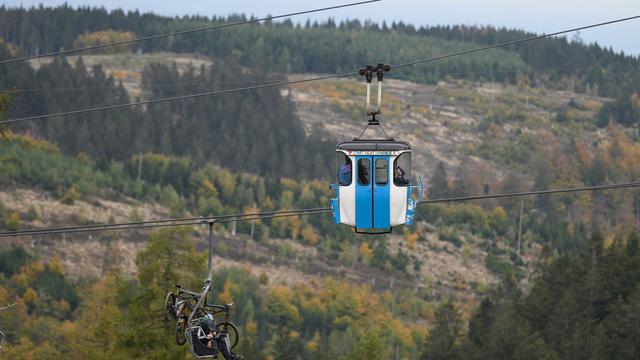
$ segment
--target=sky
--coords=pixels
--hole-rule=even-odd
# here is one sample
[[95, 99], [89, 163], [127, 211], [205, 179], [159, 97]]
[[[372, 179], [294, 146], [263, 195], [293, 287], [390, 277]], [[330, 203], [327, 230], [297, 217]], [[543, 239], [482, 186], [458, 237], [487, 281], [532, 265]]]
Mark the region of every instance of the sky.
[[[310, 18], [314, 20], [325, 20], [330, 17], [336, 20], [357, 18], [363, 20], [369, 19], [379, 22], [403, 21], [417, 26], [428, 25], [451, 25], [455, 24], [484, 25], [522, 29], [539, 33], [549, 33], [557, 31], [629, 16], [640, 15], [640, 0], [436, 0], [384, 0], [380, 2], [297, 17], [291, 20], [303, 22]], [[235, 13], [243, 13], [260, 17], [275, 15], [353, 2], [358, 0], [323, 0], [303, 1], [281, 0], [237, 0], [231, 1], [209, 0], [173, 1], [142, 0], [2, 0], [2, 4], [10, 7], [39, 5], [54, 6], [66, 3], [72, 6], [90, 5], [104, 7], [109, 10], [119, 8], [166, 15], [227, 15]], [[586, 42], [597, 42], [602, 45], [629, 54], [640, 55], [640, 43], [637, 38], [640, 33], [640, 19], [631, 22], [583, 31], [579, 36]]]

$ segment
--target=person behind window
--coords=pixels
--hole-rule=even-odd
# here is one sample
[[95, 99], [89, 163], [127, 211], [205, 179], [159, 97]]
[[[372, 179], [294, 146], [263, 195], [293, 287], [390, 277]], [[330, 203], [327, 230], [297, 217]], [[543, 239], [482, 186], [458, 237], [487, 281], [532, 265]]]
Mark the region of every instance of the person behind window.
[[405, 171], [398, 165], [397, 164], [394, 170], [394, 181], [395, 185], [400, 186], [404, 186], [409, 184], [409, 182], [405, 177]]
[[359, 163], [358, 175], [360, 184], [367, 185], [369, 182], [369, 175], [368, 168], [363, 164], [366, 163], [362, 160], [360, 160]]
[[351, 159], [347, 156], [345, 156], [345, 163], [344, 163], [339, 171], [339, 183], [341, 186], [345, 186], [350, 185], [352, 177], [352, 166]]

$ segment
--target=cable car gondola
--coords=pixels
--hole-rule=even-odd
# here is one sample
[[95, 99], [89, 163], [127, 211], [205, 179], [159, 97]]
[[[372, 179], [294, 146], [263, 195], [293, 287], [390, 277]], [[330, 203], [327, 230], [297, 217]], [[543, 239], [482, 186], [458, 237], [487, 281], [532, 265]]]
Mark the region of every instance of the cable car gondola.
[[[359, 71], [367, 79], [367, 115], [371, 117], [361, 135], [353, 140], [338, 143], [336, 147], [336, 165], [337, 183], [330, 185], [336, 192], [336, 196], [331, 202], [335, 224], [343, 224], [354, 228], [356, 232], [372, 234], [389, 233], [395, 227], [412, 224], [417, 203], [422, 199], [423, 189], [421, 181], [419, 185], [411, 185], [411, 157], [412, 149], [409, 143], [388, 137], [376, 117], [380, 112], [382, 81], [385, 72], [391, 70], [388, 65], [379, 64], [375, 67], [370, 65]], [[375, 72], [378, 79], [378, 110], [369, 111], [371, 81]], [[386, 138], [372, 139], [362, 139], [366, 131], [370, 126], [378, 126]], [[415, 189], [419, 190], [417, 199], [412, 199], [412, 192]]]

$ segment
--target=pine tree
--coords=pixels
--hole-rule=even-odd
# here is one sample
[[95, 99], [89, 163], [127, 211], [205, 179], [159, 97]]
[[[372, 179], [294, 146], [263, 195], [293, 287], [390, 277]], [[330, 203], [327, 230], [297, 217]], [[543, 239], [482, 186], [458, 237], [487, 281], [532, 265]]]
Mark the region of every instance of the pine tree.
[[421, 357], [424, 360], [453, 360], [459, 358], [459, 352], [456, 346], [456, 341], [462, 328], [462, 323], [457, 312], [452, 303], [446, 303], [441, 305], [436, 314], [436, 323], [430, 334]]
[[439, 162], [432, 176], [431, 176], [428, 188], [429, 197], [432, 199], [439, 199], [446, 198], [449, 194], [449, 183], [447, 174], [444, 162]]

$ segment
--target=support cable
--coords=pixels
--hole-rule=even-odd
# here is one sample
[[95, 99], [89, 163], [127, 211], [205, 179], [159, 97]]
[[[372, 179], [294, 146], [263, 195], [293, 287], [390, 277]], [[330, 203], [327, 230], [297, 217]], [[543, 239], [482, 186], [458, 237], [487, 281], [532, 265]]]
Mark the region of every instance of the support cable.
[[[527, 74], [554, 73], [591, 70], [604, 70], [612, 72], [601, 76], [608, 77], [613, 76], [613, 72], [623, 73], [637, 70], [629, 68], [631, 66], [599, 66], [585, 65], [583, 66], [546, 67], [542, 68], [533, 68], [510, 70], [501, 70], [495, 71], [489, 70], [465, 72], [461, 71], [456, 71], [438, 72], [439, 76], [454, 75], [469, 75], [512, 74], [523, 73]], [[119, 89], [121, 86], [113, 85], [115, 86], [63, 87], [39, 88], [19, 88], [15, 89], [9, 88], [5, 89], [0, 92], [13, 91], [17, 94], [21, 93], [42, 92], [64, 92], [107, 89]], [[267, 80], [263, 81], [230, 81], [222, 82], [210, 81], [182, 82], [178, 81], [174, 82], [159, 83], [155, 83], [149, 88], [174, 88], [201, 85], [205, 86], [209, 85], [232, 84], [270, 84]]]
[[604, 22], [588, 25], [560, 31], [548, 34], [543, 34], [501, 43], [476, 48], [452, 53], [421, 60], [417, 60], [399, 64], [393, 65], [394, 68], [398, 68], [416, 65], [418, 64], [436, 61], [468, 54], [484, 51], [491, 49], [515, 45], [517, 45], [528, 42], [542, 39], [593, 28], [605, 26], [628, 21], [639, 19], [640, 15], [630, 16], [631, 17], [622, 18]]
[[[235, 215], [229, 215], [220, 217], [172, 219], [165, 219], [154, 221], [117, 224], [94, 225], [90, 227], [84, 226], [60, 228], [40, 229], [17, 231], [0, 233], [0, 238], [30, 235], [42, 235], [63, 234], [81, 232], [124, 230], [198, 225], [205, 221], [214, 221], [218, 223], [223, 223], [273, 219], [277, 218], [332, 213], [332, 208], [310, 208], [312, 209], [290, 210], [249, 214], [241, 216]], [[426, 200], [419, 202], [418, 205], [491, 199], [530, 196], [549, 194], [569, 193], [640, 187], [640, 182], [625, 183], [601, 185], [575, 188], [554, 189], [511, 193], [480, 195]]]
[[218, 223], [223, 223], [270, 219], [277, 218], [317, 214], [328, 213], [332, 211], [331, 208], [311, 208], [313, 209], [290, 210], [248, 214], [236, 215], [231, 215], [216, 217], [206, 217], [175, 219], [164, 219], [153, 221], [99, 225], [41, 229], [35, 229], [0, 233], [0, 238], [5, 237], [63, 234], [85, 232], [128, 230], [169, 227], [192, 226], [212, 221]]
[[[330, 208], [310, 208], [312, 209], [292, 210], [284, 210], [256, 213], [244, 213], [205, 217], [196, 217], [174, 218], [153, 220], [132, 222], [109, 224], [96, 224], [79, 226], [52, 228], [46, 230], [63, 233], [68, 230], [81, 231], [96, 231], [107, 230], [111, 228], [118, 228], [141, 226], [136, 228], [143, 228], [147, 225], [161, 224], [166, 223], [179, 223], [186, 222], [189, 226], [193, 223], [200, 223], [204, 221], [213, 220], [219, 221], [224, 220], [236, 221], [243, 218], [248, 217], [261, 216], [277, 214], [298, 213], [302, 211], [307, 211], [326, 210]], [[0, 233], [0, 236], [23, 235], [27, 235], [33, 232], [41, 232], [43, 229], [32, 229], [30, 230], [24, 230]]]
[[[94, 112], [111, 110], [135, 106], [148, 105], [164, 102], [181, 100], [208, 96], [212, 96], [275, 87], [279, 87], [297, 84], [359, 75], [357, 72], [339, 74], [322, 76], [299, 80], [285, 81], [253, 86], [244, 87], [200, 93], [129, 103], [63, 112], [10, 119], [4, 121], [0, 121], [0, 125], [10, 124], [27, 121], [34, 120], [71, 115], [75, 115]], [[514, 45], [573, 32], [628, 21], [638, 19], [640, 15], [628, 17], [566, 30], [515, 40], [448, 54], [438, 56], [399, 64], [390, 66], [393, 68], [400, 68], [420, 64], [432, 62], [491, 49]]]
[[129, 40], [119, 41], [110, 43], [71, 49], [37, 55], [26, 56], [17, 58], [0, 60], [0, 65], [19, 61], [63, 55], [112, 47], [135, 43], [145, 41], [175, 36], [185, 35], [193, 33], [206, 31], [253, 23], [307, 14], [349, 7], [382, 1], [383, 0], [369, 0], [340, 5], [309, 10], [274, 16], [268, 16], [263, 18], [247, 20], [209, 26], [193, 29], [142, 37]]
[[640, 187], [640, 182], [632, 182], [628, 183], [624, 183], [603, 185], [573, 188], [555, 189], [534, 191], [510, 193], [481, 195], [457, 197], [449, 198], [424, 200], [418, 203], [418, 205], [425, 205], [439, 203], [459, 202], [466, 201], [503, 198], [520, 197], [540, 195], [549, 194], [568, 193], [603, 190], [614, 189], [633, 188]]

